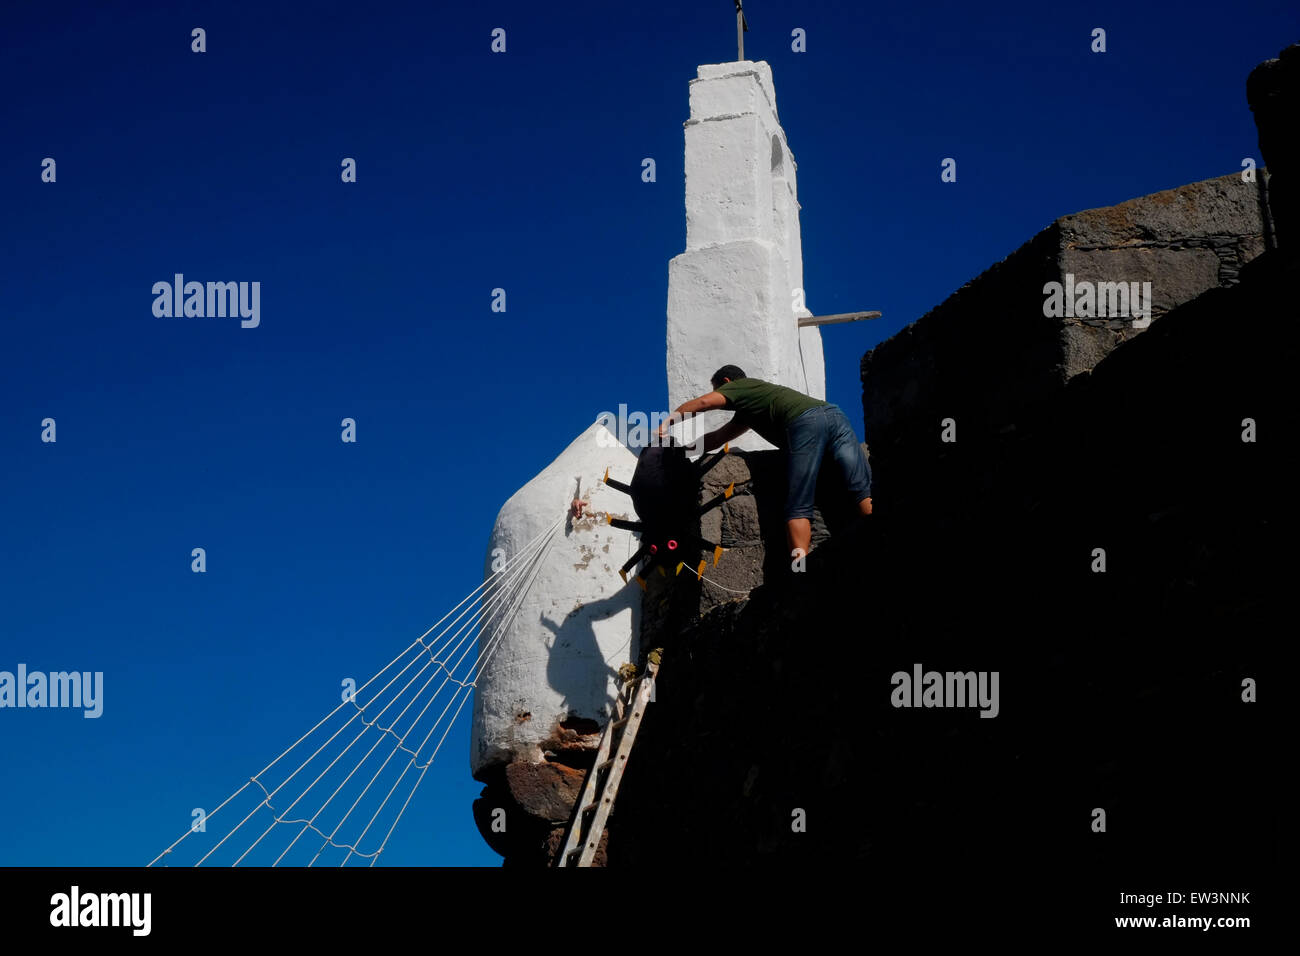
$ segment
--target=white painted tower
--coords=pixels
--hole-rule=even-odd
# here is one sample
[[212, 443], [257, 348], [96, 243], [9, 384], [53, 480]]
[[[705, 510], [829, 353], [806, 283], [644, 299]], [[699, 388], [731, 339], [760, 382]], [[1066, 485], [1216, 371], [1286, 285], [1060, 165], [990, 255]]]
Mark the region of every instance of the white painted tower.
[[[700, 66], [690, 85], [690, 119], [685, 123], [686, 250], [670, 261], [667, 315], [667, 357], [670, 409], [711, 389], [709, 376], [723, 364], [738, 364], [750, 375], [826, 397], [820, 331], [815, 327], [798, 328], [798, 318], [812, 315], [801, 303], [802, 259], [794, 160], [777, 117], [770, 67], [763, 61]], [[574, 740], [561, 724], [573, 716], [603, 725], [616, 690], [615, 671], [623, 662], [636, 660], [641, 590], [634, 584], [625, 585], [616, 572], [636, 547], [633, 535], [590, 517], [566, 523], [529, 586], [511, 589], [521, 606], [502, 634], [480, 632], [478, 648], [492, 651], [474, 694], [471, 765], [475, 774], [489, 765], [543, 761], [548, 748]], [[499, 513], [490, 538], [484, 575], [490, 581], [496, 552], [511, 557], [566, 512], [579, 482], [590, 511], [632, 517], [630, 498], [600, 482], [608, 466], [612, 477], [629, 482], [637, 458], [597, 421], [573, 441], [558, 458], [508, 500]], [[676, 430], [688, 444], [699, 427], [715, 428], [732, 414], [712, 412]], [[752, 432], [733, 444], [752, 449], [771, 447]], [[589, 733], [577, 744], [595, 746], [598, 737]]]
[[[815, 327], [798, 328], [798, 318], [813, 315], [803, 305], [802, 259], [795, 163], [778, 118], [770, 66], [762, 60], [700, 66], [690, 85], [690, 117], [685, 124], [685, 162], [686, 250], [670, 261], [667, 313], [667, 362], [669, 409], [711, 390], [710, 377], [722, 365], [737, 364], [750, 376], [786, 385], [824, 400], [825, 378], [820, 331]], [[730, 418], [730, 412], [708, 412], [674, 432], [688, 443], [702, 430], [714, 429]], [[752, 431], [733, 444], [743, 449], [772, 447]]]

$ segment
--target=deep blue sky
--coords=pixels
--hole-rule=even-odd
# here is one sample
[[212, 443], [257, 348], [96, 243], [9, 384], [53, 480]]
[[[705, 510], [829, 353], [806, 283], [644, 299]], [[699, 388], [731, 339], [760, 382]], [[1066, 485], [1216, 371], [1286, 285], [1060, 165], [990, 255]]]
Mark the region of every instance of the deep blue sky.
[[[734, 20], [728, 0], [625, 4], [603, 1], [559, 4], [8, 4], [0, 18], [0, 324], [0, 669], [104, 671], [104, 714], [0, 709], [0, 864], [143, 864], [187, 829], [193, 806], [212, 807], [337, 703], [341, 678], [369, 676], [479, 583], [486, 539], [499, 506], [605, 409], [664, 406], [667, 262], [684, 249], [683, 128], [695, 66], [734, 58]], [[772, 64], [781, 119], [798, 164], [808, 306], [817, 314], [881, 308], [885, 319], [825, 330], [829, 395], [861, 426], [859, 357], [1060, 215], [1239, 170], [1242, 156], [1260, 157], [1243, 87], [1250, 68], [1300, 36], [1294, 0], [1254, 3], [1237, 14], [1211, 3], [857, 4], [752, 0], [746, 55]], [[497, 864], [471, 821], [467, 709], [391, 842], [386, 864]], [[150, 286], [180, 271], [193, 280], [260, 280], [262, 326], [243, 330], [235, 319], [156, 319]], [[342, 157], [358, 159], [359, 183], [339, 182]], [[208, 53], [190, 53], [191, 27], [207, 28]], [[1108, 30], [1108, 53], [1088, 51], [1094, 26]], [[190, 573], [191, 548], [207, 549], [208, 573]], [[958, 183], [940, 183], [939, 162], [957, 158]], [[341, 418], [357, 419], [358, 443], [339, 441]], [[492, 55], [489, 32], [507, 28], [507, 54]], [[808, 53], [790, 52], [792, 28], [807, 30]], [[57, 419], [57, 444], [39, 441], [43, 418]], [[508, 312], [489, 311], [495, 286], [507, 288]], [[58, 183], [39, 181], [45, 156], [57, 160]], [[658, 182], [640, 181], [645, 156], [658, 160]]]

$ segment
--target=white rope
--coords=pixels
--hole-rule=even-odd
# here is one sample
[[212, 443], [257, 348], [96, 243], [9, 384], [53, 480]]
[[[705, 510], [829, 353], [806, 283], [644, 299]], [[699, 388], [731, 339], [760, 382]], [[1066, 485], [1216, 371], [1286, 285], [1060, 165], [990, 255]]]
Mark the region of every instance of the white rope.
[[[253, 808], [246, 817], [215, 846], [206, 854], [202, 857], [196, 865], [200, 865], [204, 862], [232, 836], [254, 815], [258, 812], [262, 805], [266, 805], [270, 810], [275, 811], [268, 800], [282, 789], [303, 769], [307, 766], [331, 743], [358, 717], [364, 713], [365, 707], [358, 708], [358, 712], [351, 717], [310, 756], [274, 790], [267, 795], [267, 799]], [[342, 753], [332, 761], [330, 765], [325, 768], [313, 783], [309, 785], [289, 807], [283, 812], [287, 814], [318, 781], [333, 767], [342, 756], [366, 731], [369, 727], [362, 717], [363, 728], [362, 732], [355, 737], [352, 742], [347, 745]], [[412, 666], [415, 662], [415, 658], [404, 667], [382, 688], [367, 702], [366, 707], [370, 706], [376, 700]], [[396, 696], [393, 701], [390, 701], [376, 717], [372, 724], [379, 719], [388, 708], [392, 706], [415, 680], [429, 665], [427, 664], [413, 676]], [[235, 865], [242, 861], [252, 849], [258, 845], [264, 837], [272, 831], [277, 823], [281, 822], [277, 816], [267, 829], [236, 861]], [[355, 694], [351, 702], [355, 704]], [[341, 703], [340, 706], [335, 708], [335, 713], [342, 705]], [[408, 650], [415, 645], [408, 646]], [[407, 651], [402, 651], [403, 656]], [[350, 701], [344, 701], [345, 704]]]
[[[448, 677], [444, 678], [443, 682], [434, 693], [428, 702], [417, 716], [405, 733], [399, 738], [397, 738], [398, 742], [380, 767], [362, 792], [357, 798], [353, 805], [340, 821], [333, 832], [326, 838], [326, 842], [313, 858], [312, 862], [319, 857], [320, 852], [322, 852], [325, 846], [331, 842], [334, 835], [337, 834], [338, 830], [343, 824], [346, 821], [347, 817], [368, 791], [378, 777], [391, 760], [393, 756], [395, 756], [399, 750], [406, 750], [406, 752], [411, 754], [411, 760], [407, 763], [413, 763], [418, 760], [418, 752], [423, 746], [423, 742], [416, 751], [412, 751], [405, 747], [404, 744], [406, 739], [420, 722], [424, 715], [426, 713], [436, 700], [443, 687], [445, 687], [451, 677], [451, 672], [448, 672]], [[299, 833], [276, 861], [277, 864], [292, 847], [308, 828], [325, 809], [328, 805], [351, 779], [354, 774], [364, 765], [366, 760], [371, 756], [383, 741], [385, 735], [380, 735], [371, 748], [358, 764], [339, 785], [326, 801], [322, 804], [320, 809], [313, 816], [309, 822], [309, 825], [304, 827]], [[427, 686], [432, 682], [433, 678], [437, 676], [435, 672], [413, 698], [411, 702], [406, 705], [403, 710], [393, 721], [388, 728], [382, 728], [385, 734], [391, 733], [391, 730], [406, 712], [408, 710], [412, 707]], [[454, 681], [461, 686], [457, 690], [453, 691], [452, 700], [445, 706], [428, 735], [426, 735], [425, 741], [427, 742], [428, 737], [432, 735], [433, 731], [436, 730], [439, 724], [449, 708], [451, 703], [460, 692], [462, 689], [466, 689], [473, 684], [459, 681]], [[458, 667], [460, 663], [464, 658], [468, 652], [468, 648], [466, 651], [453, 667]], [[508, 623], [508, 618], [502, 625], [498, 627], [498, 634], [503, 627], [504, 623]], [[436, 753], [436, 750], [435, 753], [426, 764], [431, 762]], [[480, 651], [480, 660], [482, 657], [482, 651]], [[468, 691], [465, 696], [467, 700], [468, 696]], [[529, 586], [531, 586], [531, 580], [530, 578]], [[459, 708], [457, 709], [457, 716], [459, 712]], [[447, 729], [450, 730], [450, 723]], [[541, 552], [545, 554], [545, 549]], [[454, 724], [454, 716], [452, 722]], [[548, 541], [548, 548], [549, 546], [549, 539]], [[314, 827], [310, 827], [310, 828], [315, 829]]]
[[[491, 649], [483, 659], [475, 675], [475, 684], [479, 675], [484, 671], [503, 641], [505, 629], [517, 613], [545, 562], [545, 555], [549, 552], [550, 540], [538, 559], [527, 584], [521, 590], [513, 608], [503, 619], [491, 641]], [[415, 781], [412, 788], [375, 854], [371, 860], [371, 867], [377, 860], [379, 855], [383, 850], [428, 770], [440, 749], [464, 704], [470, 698], [467, 688], [460, 704], [457, 708], [433, 753], [420, 769], [420, 774]], [[414, 760], [407, 763], [396, 781], [356, 841], [359, 845], [390, 799], [408, 770], [416, 765]], [[442, 714], [416, 750], [417, 752], [423, 748], [441, 720]], [[340, 864], [340, 868], [345, 864], [352, 854], [351, 850]], [[453, 692], [453, 701], [460, 690]]]
[[[377, 723], [379, 719], [391, 707], [397, 702], [406, 691], [415, 681], [434, 661], [433, 660], [425, 664], [420, 670], [416, 672], [402, 689], [394, 696], [393, 700], [388, 702], [369, 724], [367, 724], [362, 716], [363, 730], [347, 744], [344, 748], [307, 787], [283, 812], [285, 814], [289, 813], [312, 789], [342, 758], [351, 748], [355, 743], [363, 737], [368, 729]], [[414, 659], [404, 667], [381, 691], [377, 692], [373, 698], [363, 707], [359, 707], [357, 714], [355, 714], [319, 748], [292, 774], [288, 777], [268, 796], [268, 800], [263, 802], [271, 809], [269, 802], [269, 797], [272, 796], [285, 786], [304, 768], [310, 764], [313, 759], [317, 756], [349, 725], [358, 717], [363, 715], [366, 707], [368, 707], [390, 686], [416, 661]], [[259, 845], [264, 838], [273, 831], [275, 826], [279, 823], [284, 822], [280, 816], [274, 816], [271, 824], [236, 861], [234, 865], [238, 865], [257, 845]], [[436, 669], [435, 671], [411, 700], [403, 709], [393, 721], [389, 728], [380, 728], [385, 731], [390, 730], [407, 710], [418, 700], [419, 696], [433, 679], [438, 675]], [[260, 804], [238, 825], [222, 841], [200, 860], [200, 864], [209, 856], [236, 831], [253, 815], [260, 809]], [[504, 585], [493, 598], [493, 602], [497, 601], [501, 594], [508, 593], [508, 590]], [[350, 779], [352, 775], [364, 762], [370, 754], [368, 753], [362, 760], [360, 764], [349, 774], [347, 779]], [[321, 810], [309, 820], [309, 826], [314, 823], [316, 816], [325, 809], [323, 804]], [[516, 574], [526, 573], [526, 564], [516, 570]], [[463, 637], [457, 645], [457, 648], [467, 639]], [[552, 535], [558, 526], [559, 520], [552, 529]], [[371, 749], [372, 754], [374, 750], [378, 745], [378, 741]], [[299, 832], [299, 836], [308, 828], [304, 826], [304, 830]], [[446, 684], [447, 680], [445, 678], [444, 682], [439, 689]], [[382, 733], [378, 740], [382, 741], [383, 737]], [[344, 784], [340, 784], [340, 789], [347, 782], [345, 779]], [[352, 701], [355, 707], [355, 694]], [[459, 666], [460, 660], [453, 666]], [[462, 654], [461, 661], [466, 655]], [[461, 629], [464, 629], [466, 625], [462, 625]], [[297, 839], [295, 836], [294, 842], [295, 844]], [[465, 652], [468, 653], [468, 647]], [[329, 800], [325, 802], [328, 804]], [[275, 862], [278, 863], [279, 859]]]
[[[356, 741], [360, 739], [361, 736], [364, 736], [365, 730], [363, 730], [361, 734], [358, 735], [344, 749], [343, 753], [339, 754], [330, 764], [308, 787], [290, 807], [286, 809], [285, 814], [304, 797], [324, 776], [327, 773], [335, 766], [342, 757], [344, 753], [351, 749], [352, 745], [356, 743]], [[510, 589], [509, 585], [513, 583], [518, 577], [527, 572], [528, 565], [532, 560], [534, 556], [528, 554], [518, 568], [514, 569], [514, 573], [511, 574], [507, 577], [505, 585], [499, 590], [497, 595], [494, 596], [494, 601], [489, 603], [496, 603], [499, 599], [500, 595], [507, 593]], [[401, 695], [405, 693], [405, 692], [415, 680], [424, 670], [428, 668], [428, 663], [414, 676], [402, 689], [395, 697], [394, 700], [389, 702], [380, 713], [368, 726], [372, 726], [376, 724], [379, 719], [396, 701], [401, 699]], [[406, 712], [415, 701], [424, 690], [436, 675], [436, 670], [425, 683], [417, 693], [410, 703], [407, 704], [403, 709], [402, 713], [399, 714], [397, 718], [394, 718], [393, 723], [387, 728], [381, 728], [382, 731], [386, 732], [390, 732], [392, 727], [396, 725], [397, 721], [400, 720], [401, 716]], [[309, 821], [305, 821], [306, 824], [301, 832], [300, 830], [299, 836], [309, 828], [316, 829], [314, 826], [314, 821], [321, 811], [322, 812], [329, 801], [335, 795], [331, 795], [331, 798], [327, 799], [326, 804], [322, 806], [321, 810]], [[352, 778], [351, 777], [361, 765], [363, 765], [365, 760], [369, 755], [367, 753], [367, 757], [363, 757], [357, 768], [354, 768], [352, 772], [349, 775], [348, 779]], [[270, 831], [274, 829], [275, 822], [285, 822], [278, 818], [271, 826], [263, 835], [264, 838]], [[378, 699], [379, 694], [375, 694], [377, 695], [371, 701], [367, 703], [366, 708], [373, 704], [375, 699]], [[463, 660], [465, 655], [462, 653], [461, 659], [457, 661], [455, 665], [452, 666], [456, 667], [459, 666], [461, 660]], [[308, 759], [303, 765], [304, 767], [310, 763], [312, 759], [316, 756], [314, 754], [313, 757]], [[480, 610], [479, 614], [477, 614], [474, 616], [480, 616], [478, 615], [486, 612], [486, 607]], [[371, 749], [371, 754], [375, 750], [378, 745], [378, 740], [375, 745]], [[440, 685], [439, 692], [442, 687], [446, 685], [447, 681], [445, 678], [442, 685]], [[257, 841], [255, 841], [254, 846], [261, 841], [262, 837], [259, 837]], [[364, 708], [359, 708], [358, 710], [359, 714], [364, 711]], [[339, 785], [341, 786], [334, 793], [337, 794], [338, 790], [341, 790], [343, 785]], [[432, 699], [429, 705], [426, 705], [425, 710], [432, 704]], [[550, 530], [553, 535], [555, 527]], [[437, 692], [435, 692], [434, 699], [436, 699]], [[404, 673], [407, 668], [403, 668]], [[282, 788], [285, 784], [280, 784]], [[558, 526], [559, 522], [554, 523]], [[409, 669], [410, 664], [406, 665]], [[365, 723], [364, 718], [363, 719], [362, 723]], [[345, 779], [344, 784], [345, 785], [347, 781]], [[317, 754], [321, 751], [318, 749]], [[538, 550], [540, 553], [540, 545]], [[379, 739], [382, 740], [382, 735]], [[303, 769], [300, 766], [299, 770]], [[289, 782], [286, 779], [285, 783]], [[245, 856], [246, 856], [248, 851], [246, 851]], [[410, 662], [414, 664], [414, 661]], [[392, 682], [390, 681], [390, 687]], [[333, 736], [337, 736], [337, 732], [336, 734]], [[304, 822], [303, 820], [298, 822]], [[318, 829], [317, 832], [321, 832]], [[296, 843], [296, 837], [294, 842]], [[355, 705], [355, 700], [353, 702]], [[334, 738], [332, 736], [331, 740]], [[289, 778], [291, 779], [293, 775]], [[250, 846], [250, 851], [252, 848]], [[243, 858], [241, 856], [241, 861]], [[456, 646], [459, 647], [459, 644]], [[383, 691], [378, 692], [382, 693]], [[464, 626], [463, 624], [462, 630]], [[319, 749], [323, 749], [323, 747]], [[281, 857], [283, 857], [283, 853]]]
[[[270, 801], [298, 772], [327, 746], [329, 742], [335, 739], [342, 730], [336, 731], [322, 747], [317, 749], [316, 753], [272, 791], [268, 791], [259, 779], [274, 767], [305, 740], [318, 730], [346, 704], [351, 702], [356, 708], [356, 699], [360, 693], [373, 684], [417, 645], [430, 655], [430, 663], [435, 663], [446, 672], [445, 662], [439, 661], [428, 644], [423, 641], [468, 601], [476, 600], [483, 601], [490, 593], [491, 599], [485, 602], [475, 613], [474, 617], [479, 617], [488, 612], [494, 604], [498, 603], [501, 596], [509, 593], [512, 584], [517, 583], [527, 573], [535, 558], [548, 548], [553, 536], [565, 519], [563, 514], [541, 532], [515, 555], [506, 562], [502, 569], [479, 585], [436, 623], [408, 646], [373, 676], [356, 692], [352, 695], [350, 700], [344, 700], [309, 730], [300, 737], [280, 754], [224, 800], [210, 813], [205, 815], [205, 822], [212, 818], [252, 785], [256, 785], [264, 793], [264, 799], [211, 850], [200, 859], [199, 863], [204, 862], [264, 805], [274, 813], [276, 812]], [[147, 865], [152, 866], [165, 856], [173, 852], [175, 848], [197, 831], [191, 828], [164, 850]], [[415, 661], [414, 658], [373, 696], [366, 706], [368, 707], [392, 686]], [[344, 728], [354, 719], [364, 713], [364, 708], [358, 708], [356, 713], [345, 723]], [[443, 633], [463, 617], [464, 611], [444, 629]], [[399, 698], [406, 688], [396, 698], [384, 707], [385, 711]], [[368, 726], [373, 725], [384, 712], [382, 710]], [[465, 655], [463, 654], [453, 667], [458, 667]], [[468, 686], [456, 679], [462, 688]], [[467, 625], [463, 625], [456, 633], [460, 633]], [[441, 639], [441, 635], [431, 643], [436, 643]], [[413, 677], [406, 687], [413, 683], [415, 678]], [[448, 678], [455, 679], [448, 671]], [[445, 650], [446, 644], [438, 651]], [[457, 649], [464, 639], [456, 645]], [[421, 672], [430, 665], [426, 664]], [[288, 822], [281, 819], [276, 822]], [[362, 723], [366, 723], [363, 716]], [[451, 653], [456, 653], [454, 648]], [[358, 854], [366, 856], [370, 854]]]
[[699, 573], [698, 579], [705, 581], [716, 587], [734, 594], [739, 594], [747, 596], [752, 592], [752, 588], [743, 591], [729, 588]]

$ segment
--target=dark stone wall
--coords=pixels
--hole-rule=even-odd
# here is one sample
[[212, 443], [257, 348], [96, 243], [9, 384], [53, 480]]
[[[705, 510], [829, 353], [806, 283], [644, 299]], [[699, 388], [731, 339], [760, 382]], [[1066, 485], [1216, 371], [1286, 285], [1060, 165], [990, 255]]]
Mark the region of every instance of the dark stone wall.
[[[729, 455], [701, 496], [727, 481], [760, 475], [754, 499], [737, 496], [716, 519], [729, 551], [709, 574], [741, 586], [762, 577], [747, 595], [720, 600], [697, 583], [652, 583], [645, 600], [684, 600], [682, 618], [652, 636], [665, 650], [660, 677], [598, 862], [611, 866], [845, 868], [934, 894], [937, 880], [955, 880], [970, 897], [998, 888], [980, 873], [1020, 873], [1016, 898], [1027, 906], [1035, 886], [1061, 896], [1033, 902], [1094, 917], [1118, 890], [1176, 873], [1179, 884], [1247, 888], [1276, 858], [1277, 767], [1277, 650], [1290, 617], [1288, 569], [1296, 522], [1283, 494], [1283, 453], [1293, 446], [1298, 421], [1287, 382], [1297, 360], [1296, 266], [1269, 252], [1246, 267], [1238, 286], [1212, 290], [1169, 314], [1061, 389], [1011, 432], [963, 433], [955, 445], [915, 441], [905, 457], [876, 449], [871, 464], [893, 489], [871, 517], [821, 537], [803, 574], [768, 574], [752, 535], [775, 553], [764, 516], [779, 497], [779, 455]], [[499, 784], [529, 809], [494, 843], [512, 865], [543, 866], [559, 846], [585, 766], [546, 764]], [[973, 710], [894, 708], [890, 675], [919, 663], [927, 669], [1000, 672], [1000, 714], [984, 720]], [[1241, 701], [1241, 681], [1259, 680], [1260, 703]], [[1108, 812], [1108, 833], [1090, 832], [1094, 807]], [[1246, 418], [1256, 422], [1258, 441], [1241, 441]], [[1091, 570], [1097, 547], [1106, 550], [1106, 573]], [[807, 818], [805, 833], [790, 829], [796, 810]]]
[[1209, 289], [1233, 285], [1242, 266], [1264, 251], [1259, 185], [1243, 182], [1238, 173], [1059, 218], [1018, 250], [960, 288], [936, 308], [866, 354], [861, 361], [866, 438], [873, 451], [885, 446], [899, 449], [920, 436], [925, 441], [938, 432], [941, 419], [952, 417], [972, 437], [1015, 427], [1021, 413], [1057, 393], [1073, 377], [1092, 368], [1116, 346], [1146, 332], [1129, 319], [1044, 317], [1044, 285], [1073, 273], [1076, 281], [1151, 282], [1153, 320]]
[[[1274, 648], [1290, 617], [1285, 555], [1294, 547], [1294, 520], [1281, 492], [1280, 458], [1295, 436], [1295, 408], [1286, 383], [1296, 358], [1295, 270], [1269, 255], [1248, 266], [1234, 288], [1213, 290], [1174, 311], [1062, 388], [1014, 432], [963, 434], [955, 446], [917, 444], [884, 507], [815, 548], [806, 574], [768, 580], [745, 600], [721, 604], [681, 631], [670, 644], [608, 836], [609, 866], [780, 866], [784, 872], [854, 873], [924, 894], [955, 880], [969, 897], [1006, 891], [1006, 874], [1018, 874], [1003, 908], [1039, 903], [1096, 918], [1118, 890], [1177, 873], [1178, 885], [1246, 888], [1278, 857], [1272, 832], [1280, 789], [1272, 724], [1279, 718]], [[972, 710], [894, 708], [890, 675], [917, 663], [931, 670], [999, 670], [1001, 714], [983, 720]], [[1250, 676], [1273, 689], [1256, 704], [1242, 703], [1240, 682]], [[893, 473], [895, 462], [876, 447], [872, 461], [877, 474]], [[1108, 811], [1107, 834], [1089, 828], [1095, 806]], [[1259, 441], [1242, 442], [1244, 418], [1257, 421]], [[1106, 573], [1090, 569], [1098, 546], [1107, 551]], [[806, 833], [791, 830], [795, 810], [806, 813]]]
[[1270, 171], [1266, 184], [1273, 237], [1278, 247], [1292, 257], [1300, 254], [1300, 150], [1300, 123], [1296, 120], [1300, 111], [1300, 43], [1293, 43], [1279, 53], [1279, 57], [1265, 61], [1253, 70], [1247, 80], [1247, 98], [1255, 118], [1262, 155]]

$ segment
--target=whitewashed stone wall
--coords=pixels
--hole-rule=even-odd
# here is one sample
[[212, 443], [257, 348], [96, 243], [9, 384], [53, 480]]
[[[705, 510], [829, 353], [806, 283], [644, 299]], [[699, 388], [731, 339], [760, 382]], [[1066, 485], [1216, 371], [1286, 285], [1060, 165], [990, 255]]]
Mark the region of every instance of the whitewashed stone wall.
[[[543, 745], [556, 734], [556, 725], [570, 715], [603, 722], [616, 692], [615, 671], [637, 653], [641, 591], [635, 584], [625, 586], [617, 572], [636, 547], [632, 533], [610, 527], [602, 514], [588, 516], [563, 524], [519, 610], [502, 633], [501, 641], [478, 683], [473, 704], [471, 767], [475, 774], [488, 763], [543, 760]], [[569, 508], [580, 476], [582, 495], [595, 511], [633, 518], [630, 498], [601, 482], [607, 466], [613, 478], [630, 481], [637, 458], [599, 421], [584, 431], [545, 469], [511, 497], [500, 510], [489, 541], [484, 570], [485, 580], [495, 576], [492, 567], [495, 549], [501, 548], [507, 559], [516, 554]], [[490, 632], [479, 635], [480, 649], [492, 637]], [[508, 597], [512, 599], [524, 589], [521, 581]]]

